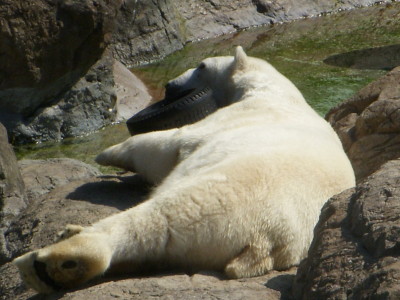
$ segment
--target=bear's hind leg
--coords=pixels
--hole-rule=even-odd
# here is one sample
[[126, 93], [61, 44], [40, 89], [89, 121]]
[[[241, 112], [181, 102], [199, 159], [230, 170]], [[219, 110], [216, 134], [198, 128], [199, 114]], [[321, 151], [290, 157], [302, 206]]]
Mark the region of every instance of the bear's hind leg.
[[274, 263], [274, 259], [270, 255], [266, 255], [265, 247], [262, 252], [261, 248], [253, 245], [247, 245], [240, 254], [230, 261], [226, 266], [224, 271], [226, 275], [230, 278], [234, 279], [239, 278], [259, 276], [264, 274], [273, 268]]

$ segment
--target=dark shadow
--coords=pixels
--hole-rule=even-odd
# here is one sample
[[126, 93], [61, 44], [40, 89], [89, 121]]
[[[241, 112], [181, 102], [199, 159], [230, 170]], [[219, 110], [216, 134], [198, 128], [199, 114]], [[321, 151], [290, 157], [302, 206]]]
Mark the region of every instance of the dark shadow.
[[96, 182], [92, 182], [81, 185], [72, 192], [68, 194], [67, 199], [82, 201], [86, 201], [91, 203], [114, 207], [120, 210], [124, 210], [136, 205], [144, 200], [149, 195], [150, 186], [143, 178], [138, 175], [127, 176], [107, 175], [99, 177], [100, 180]]
[[293, 297], [291, 291], [293, 283], [295, 276], [294, 274], [285, 274], [283, 275], [279, 275], [272, 278], [268, 280], [265, 284], [266, 287], [280, 292], [281, 294], [280, 300], [293, 300]]
[[28, 298], [27, 300], [39, 300], [54, 299], [54, 300], [59, 299], [63, 296], [62, 295], [58, 295], [60, 296], [53, 298], [52, 295], [50, 299], [49, 296], [47, 296], [43, 294], [37, 294], [33, 296]]
[[334, 55], [326, 58], [323, 62], [329, 65], [348, 68], [359, 69], [391, 70], [396, 67], [400, 65], [400, 44], [373, 48], [362, 49]]

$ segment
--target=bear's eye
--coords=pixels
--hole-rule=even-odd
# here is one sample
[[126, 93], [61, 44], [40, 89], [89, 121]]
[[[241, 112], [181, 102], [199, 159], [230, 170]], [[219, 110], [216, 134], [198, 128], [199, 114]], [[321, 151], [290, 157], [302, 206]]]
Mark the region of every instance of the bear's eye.
[[199, 64], [201, 65], [198, 66], [198, 69], [205, 69], [206, 68], [206, 64], [203, 62]]

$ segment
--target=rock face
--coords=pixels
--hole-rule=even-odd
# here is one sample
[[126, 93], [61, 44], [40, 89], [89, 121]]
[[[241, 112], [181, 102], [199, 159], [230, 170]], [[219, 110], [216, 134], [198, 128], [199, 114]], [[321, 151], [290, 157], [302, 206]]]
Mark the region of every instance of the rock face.
[[6, 252], [5, 245], [4, 232], [10, 224], [11, 220], [19, 214], [27, 205], [27, 200], [25, 194], [25, 187], [18, 166], [17, 160], [11, 146], [8, 142], [7, 132], [3, 125], [0, 122], [0, 265], [8, 258], [3, 254]]
[[70, 89], [58, 96], [55, 96], [51, 104], [37, 109], [31, 116], [23, 118], [23, 122], [16, 124], [12, 131], [12, 141], [17, 144], [26, 143], [32, 143], [50, 140], [60, 140], [67, 137], [74, 137], [83, 135], [97, 130], [112, 123], [115, 119], [115, 113], [112, 109], [116, 101], [116, 96], [114, 88], [113, 72], [112, 68], [113, 60], [110, 56], [105, 56], [89, 69], [86, 74], [77, 81]]
[[349, 157], [352, 163], [358, 180], [361, 180], [376, 170], [386, 161], [400, 157], [400, 67], [397, 67], [386, 75], [362, 89], [354, 96], [328, 112], [326, 117], [338, 134]]
[[338, 133], [354, 167], [359, 183], [355, 188], [345, 191], [329, 200], [322, 209], [320, 219], [314, 230], [314, 238], [307, 257], [299, 266], [293, 288], [293, 295], [298, 299], [400, 299], [400, 146], [399, 142], [400, 67], [397, 67], [386, 75], [362, 89], [354, 96], [329, 112], [327, 118]]
[[[16, 138], [19, 143], [19, 137], [29, 133], [24, 132], [23, 128], [14, 133], [16, 127], [20, 124], [31, 123], [30, 119], [35, 117], [39, 111], [53, 103], [62, 100], [62, 94], [69, 90], [99, 59], [110, 40], [110, 36], [114, 27], [114, 19], [119, 6], [118, 1], [85, 1], [7, 0], [2, 2], [0, 9], [0, 53], [2, 53], [0, 60], [0, 121], [7, 127], [12, 139]], [[48, 112], [48, 120], [52, 121], [52, 117], [58, 112]], [[40, 123], [45, 127], [46, 119]], [[48, 138], [45, 133], [44, 140]], [[96, 93], [101, 93], [97, 88]]]
[[43, 195], [60, 186], [65, 185], [73, 181], [86, 179], [101, 175], [101, 172], [93, 166], [86, 164], [77, 160], [66, 158], [52, 158], [54, 159], [40, 160], [22, 160], [18, 162], [27, 192], [28, 199], [33, 200]]
[[322, 210], [319, 222], [316, 227], [314, 240], [309, 250], [308, 257], [299, 267], [292, 293], [299, 299], [400, 299], [400, 170], [400, 160], [394, 160], [385, 164], [377, 171], [366, 179], [355, 188], [344, 192], [329, 200]]
[[[115, 86], [111, 55], [128, 67], [163, 56], [183, 47], [187, 42], [216, 36], [246, 27], [272, 23], [373, 4], [377, 0], [346, 0], [342, 1], [330, 0], [314, 1], [300, 0], [295, 3], [291, 0], [266, 1], [262, 0], [154, 0], [150, 1], [122, 0], [75, 1], [71, 0], [4, 0], [0, 7], [0, 121], [6, 126], [12, 143], [26, 143], [60, 139], [92, 132], [116, 120], [115, 102], [118, 95]], [[105, 51], [109, 45], [110, 52]]]

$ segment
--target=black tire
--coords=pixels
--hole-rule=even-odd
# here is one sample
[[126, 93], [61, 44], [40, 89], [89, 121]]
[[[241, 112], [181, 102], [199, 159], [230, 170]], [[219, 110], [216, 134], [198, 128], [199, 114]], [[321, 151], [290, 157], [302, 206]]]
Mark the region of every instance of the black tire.
[[205, 87], [204, 89], [191, 91], [187, 95], [175, 100], [168, 98], [162, 100], [142, 110], [129, 119], [126, 124], [131, 135], [135, 135], [152, 131], [164, 130], [179, 127], [196, 122], [204, 118], [218, 109], [217, 105], [210, 89]]

